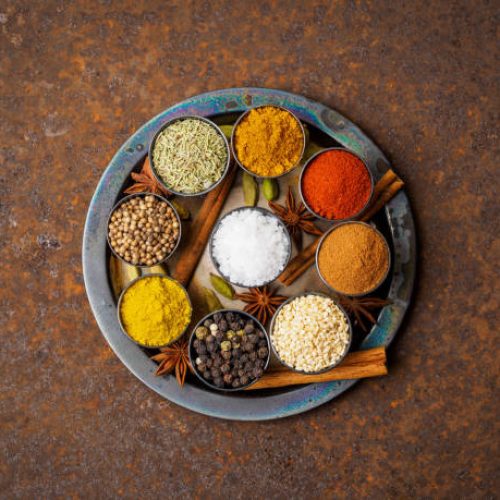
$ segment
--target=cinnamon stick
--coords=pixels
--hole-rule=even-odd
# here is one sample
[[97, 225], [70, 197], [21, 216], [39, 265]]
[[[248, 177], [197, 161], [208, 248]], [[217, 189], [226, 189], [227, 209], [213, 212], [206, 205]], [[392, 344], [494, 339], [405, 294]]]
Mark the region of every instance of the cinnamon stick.
[[400, 180], [396, 173], [392, 169], [388, 169], [384, 174], [379, 181], [375, 184], [372, 202], [378, 198], [381, 192], [385, 190], [388, 186], [397, 180]]
[[[374, 215], [404, 187], [404, 183], [393, 170], [389, 169], [377, 183], [374, 189], [374, 194], [371, 206], [364, 215], [361, 220], [366, 221], [370, 220]], [[296, 256], [291, 260], [278, 279], [286, 286], [290, 285], [304, 273], [315, 261], [315, 254], [320, 238], [317, 238], [314, 242], [305, 248]]]
[[312, 375], [307, 375], [291, 371], [285, 367], [281, 367], [267, 372], [254, 384], [247, 390], [265, 389], [322, 382], [328, 382], [336, 380], [342, 380], [366, 378], [386, 375], [388, 372], [386, 364], [386, 352], [384, 347], [378, 347], [372, 349], [354, 352], [347, 355], [340, 365], [324, 373]]
[[404, 183], [399, 179], [394, 182], [388, 186], [385, 190], [381, 192], [379, 196], [372, 204], [368, 210], [363, 216], [361, 220], [366, 221], [370, 220], [374, 215], [404, 187]]
[[208, 193], [192, 225], [184, 247], [173, 272], [173, 277], [183, 284], [184, 286], [188, 286], [207, 243], [213, 228], [216, 222], [231, 188], [236, 172], [235, 166], [233, 165], [222, 182], [218, 186]]
[[278, 279], [284, 284], [292, 283], [314, 262], [316, 250], [320, 240], [319, 236], [315, 241], [308, 246], [300, 253], [291, 260]]

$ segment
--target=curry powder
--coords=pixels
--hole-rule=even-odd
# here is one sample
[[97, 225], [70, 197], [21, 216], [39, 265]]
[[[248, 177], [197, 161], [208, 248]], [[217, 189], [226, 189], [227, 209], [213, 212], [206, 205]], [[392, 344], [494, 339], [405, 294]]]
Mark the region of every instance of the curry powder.
[[241, 164], [252, 173], [262, 177], [274, 177], [285, 173], [297, 165], [302, 155], [304, 147], [304, 133], [297, 119], [289, 112], [283, 109], [271, 106], [264, 106], [251, 110], [241, 121], [237, 126], [234, 133], [234, 143], [236, 155]]

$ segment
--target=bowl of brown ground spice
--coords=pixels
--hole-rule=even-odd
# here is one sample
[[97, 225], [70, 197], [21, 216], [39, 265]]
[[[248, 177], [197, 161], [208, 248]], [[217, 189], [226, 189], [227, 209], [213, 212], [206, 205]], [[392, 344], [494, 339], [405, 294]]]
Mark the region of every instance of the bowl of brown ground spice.
[[350, 221], [336, 225], [323, 235], [318, 246], [316, 254], [316, 265], [318, 273], [323, 282], [333, 291], [344, 295], [355, 296], [360, 296], [368, 294], [374, 291], [385, 281], [391, 266], [391, 258], [389, 246], [383, 235], [375, 228], [369, 224], [358, 221]]

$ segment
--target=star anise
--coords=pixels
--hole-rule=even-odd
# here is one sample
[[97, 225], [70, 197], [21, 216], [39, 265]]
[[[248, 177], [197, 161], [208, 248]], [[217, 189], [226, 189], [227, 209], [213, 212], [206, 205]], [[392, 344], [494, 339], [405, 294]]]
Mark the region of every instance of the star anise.
[[288, 297], [280, 295], [278, 295], [267, 286], [256, 288], [250, 288], [248, 293], [241, 293], [235, 294], [235, 298], [241, 300], [247, 304], [244, 308], [244, 311], [254, 315], [264, 326], [269, 318], [270, 319], [277, 309]]
[[135, 183], [123, 191], [128, 194], [147, 192], [167, 196], [172, 194], [162, 186], [154, 177], [148, 157], [147, 156], [142, 167], [140, 173], [132, 172], [131, 176]]
[[184, 385], [185, 379], [188, 369], [193, 373], [193, 369], [189, 361], [188, 348], [188, 340], [184, 338], [167, 347], [162, 349], [160, 353], [151, 357], [152, 360], [159, 362], [159, 365], [155, 375], [159, 376], [173, 372], [175, 369], [175, 374], [177, 381], [181, 387]]
[[313, 223], [314, 217], [301, 201], [297, 203], [294, 197], [291, 186], [289, 188], [286, 200], [286, 207], [272, 201], [267, 202], [269, 206], [272, 210], [285, 224], [298, 249], [301, 249], [302, 245], [302, 230], [310, 234], [321, 235], [324, 233]]
[[377, 320], [371, 311], [378, 309], [392, 303], [390, 300], [373, 297], [351, 297], [343, 295], [337, 295], [337, 299], [347, 313], [354, 316], [355, 322], [365, 332], [369, 331], [365, 322], [375, 324]]

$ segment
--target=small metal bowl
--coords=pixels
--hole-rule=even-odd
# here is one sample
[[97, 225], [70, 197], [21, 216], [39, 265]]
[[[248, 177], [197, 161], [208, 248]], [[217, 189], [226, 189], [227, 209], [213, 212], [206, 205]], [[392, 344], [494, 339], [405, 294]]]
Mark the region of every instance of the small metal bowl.
[[[335, 293], [353, 297], [360, 297], [374, 292], [386, 279], [391, 267], [391, 254], [389, 246], [386, 239], [378, 229], [370, 224], [360, 221], [346, 221], [335, 225], [323, 234], [316, 250], [315, 261], [316, 269], [320, 278], [327, 287]], [[358, 224], [366, 226], [378, 233], [385, 245], [388, 256], [388, 263], [387, 268], [381, 280], [371, 289], [361, 293], [351, 294], [338, 290], [331, 286], [323, 276], [320, 270], [319, 264], [318, 262], [320, 250], [327, 237], [336, 229], [347, 224]]]
[[[234, 125], [231, 136], [231, 151], [236, 162], [244, 171], [257, 178], [266, 179], [264, 178], [275, 179], [285, 176], [297, 168], [301, 163], [304, 153], [306, 145], [306, 134], [303, 125], [296, 115], [288, 109], [280, 106], [270, 104], [268, 105], [264, 105], [253, 107], [244, 112], [237, 120]], [[240, 122], [245, 119], [248, 114], [253, 110], [268, 107], [273, 107], [284, 111], [290, 114], [298, 123], [302, 133], [303, 141], [302, 149], [299, 157], [295, 165], [281, 174], [274, 176], [260, 176], [250, 170], [241, 163], [236, 152], [235, 139], [235, 133]]]
[[[188, 293], [185, 287], [176, 280], [168, 276], [161, 274], [149, 274], [147, 275], [141, 276], [135, 279], [126, 286], [122, 291], [119, 298], [116, 310], [119, 324], [123, 333], [134, 343], [142, 347], [150, 349], [159, 349], [172, 344], [179, 340], [185, 333], [191, 322], [193, 307]], [[177, 337], [167, 344], [156, 346], [142, 344], [130, 336], [123, 325], [121, 315], [121, 304], [126, 293], [134, 284], [143, 279], [151, 278], [154, 277], [159, 277], [173, 282], [180, 286], [183, 290], [191, 310], [191, 316], [189, 321], [184, 329]]]
[[[259, 207], [239, 207], [230, 211], [218, 220], [212, 231], [209, 242], [209, 252], [211, 260], [218, 273], [226, 280], [234, 285], [245, 288], [252, 287], [258, 287], [267, 285], [274, 281], [281, 274], [288, 264], [290, 260], [292, 251], [292, 244], [289, 232], [282, 220], [269, 210]], [[250, 285], [233, 281], [221, 271], [220, 266], [214, 255], [214, 250], [213, 248], [214, 244], [213, 240], [224, 218], [237, 211], [244, 211], [246, 210], [258, 211], [267, 216], [275, 219], [283, 229], [287, 237], [287, 245], [288, 249], [287, 253], [287, 257], [283, 266], [277, 274], [273, 278], [261, 283]]]
[[[374, 179], [372, 173], [363, 159], [358, 155], [352, 151], [346, 148], [336, 147], [326, 148], [316, 153], [308, 159], [301, 171], [298, 184], [300, 196], [303, 203], [310, 213], [319, 219], [329, 222], [341, 222], [354, 220], [362, 216], [370, 204], [372, 200], [374, 192]], [[302, 185], [303, 177], [305, 172], [317, 157], [329, 151], [335, 151], [335, 150], [348, 152], [361, 161], [369, 175], [371, 188], [369, 197], [363, 208], [355, 214], [347, 218], [341, 219], [331, 219], [321, 216], [312, 209], [307, 202], [303, 193]]]
[[[108, 245], [115, 257], [129, 265], [140, 268], [149, 268], [163, 263], [171, 257], [177, 249], [182, 237], [182, 226], [180, 216], [175, 208], [167, 199], [160, 195], [147, 192], [143, 193], [135, 193], [127, 196], [118, 201], [112, 209], [108, 217], [106, 229], [107, 233], [107, 239]], [[165, 256], [165, 258], [160, 261], [156, 262], [150, 266], [145, 264], [133, 264], [122, 257], [115, 251], [111, 244], [109, 237], [109, 227], [111, 220], [111, 218], [116, 209], [125, 202], [133, 198], [140, 197], [144, 198], [146, 196], [153, 196], [158, 199], [167, 203], [168, 205], [173, 211], [179, 225], [179, 234], [176, 242], [171, 252]]]
[[[219, 127], [212, 121], [204, 117], [192, 115], [187, 115], [172, 119], [161, 126], [156, 133], [150, 143], [148, 154], [153, 174], [157, 181], [166, 189], [170, 192], [179, 196], [185, 197], [198, 196], [203, 195], [209, 192], [219, 185], [228, 173], [231, 162], [231, 152], [229, 144], [225, 135]], [[159, 136], [162, 131], [177, 121], [187, 120], [186, 119], [200, 120], [212, 126], [222, 138], [224, 142], [227, 155], [226, 164], [220, 178], [214, 183], [206, 189], [202, 191], [194, 193], [186, 193], [174, 190], [168, 185], [165, 182], [156, 171], [153, 158], [153, 152], [157, 137]]]
[[195, 332], [198, 327], [203, 325], [204, 321], [213, 317], [217, 313], [222, 313], [222, 314], [230, 312], [246, 317], [254, 322], [257, 328], [259, 328], [264, 334], [267, 342], [268, 354], [263, 368], [264, 374], [267, 369], [270, 361], [271, 343], [266, 330], [260, 322], [252, 315], [243, 311], [235, 309], [221, 309], [210, 313], [205, 316], [197, 323], [193, 329], [189, 339], [188, 350], [190, 362], [194, 372], [200, 381], [212, 389], [225, 392], [235, 392], [243, 390], [249, 387], [259, 380], [261, 377], [255, 379], [244, 386], [241, 386], [237, 388], [224, 388], [218, 387], [203, 378], [196, 368], [195, 360], [197, 356], [193, 344], [195, 338]]
[[[289, 298], [285, 302], [280, 305], [274, 314], [271, 321], [269, 331], [269, 337], [272, 350], [281, 365], [295, 372], [308, 375], [318, 374], [326, 372], [332, 369], [341, 363], [350, 350], [352, 344], [353, 332], [352, 324], [350, 319], [344, 308], [334, 299], [328, 295], [323, 293], [314, 291], [310, 292], [307, 291]], [[333, 301], [338, 308], [342, 311], [347, 321], [349, 329], [349, 342], [345, 349], [345, 350], [341, 357], [334, 363], [318, 371], [310, 372], [297, 369], [283, 361], [274, 345], [272, 340], [276, 319], [283, 307], [299, 297], [309, 296], [310, 295], [315, 295], [327, 298]]]

